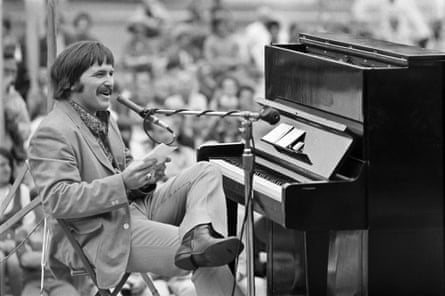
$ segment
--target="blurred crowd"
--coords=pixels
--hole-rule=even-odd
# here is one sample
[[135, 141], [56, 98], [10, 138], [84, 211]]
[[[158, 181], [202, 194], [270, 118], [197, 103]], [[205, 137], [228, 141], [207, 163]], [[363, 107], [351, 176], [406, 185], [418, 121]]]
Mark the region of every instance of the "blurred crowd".
[[[283, 24], [274, 12], [268, 7], [260, 7], [254, 12], [255, 16], [246, 25], [240, 26], [231, 9], [220, 0], [191, 0], [185, 8], [188, 17], [179, 21], [174, 18], [160, 0], [143, 0], [126, 25], [128, 39], [123, 41], [122, 56], [116, 56], [116, 76], [114, 94], [128, 97], [140, 106], [165, 109], [218, 110], [222, 111], [237, 110], [260, 111], [254, 98], [264, 96], [264, 45], [280, 42], [296, 42], [299, 30], [312, 31], [296, 22]], [[3, 63], [2, 97], [5, 125], [5, 138], [0, 140], [0, 202], [4, 201], [12, 187], [16, 171], [25, 164], [28, 140], [47, 111], [48, 82], [46, 65], [47, 57], [46, 37], [42, 35], [39, 41], [39, 64], [37, 85], [30, 84], [25, 37], [13, 35], [12, 21], [5, 14], [2, 25]], [[426, 15], [413, 0], [356, 0], [351, 7], [351, 25], [331, 26], [322, 29], [329, 31], [337, 31], [439, 50], [445, 50], [442, 33], [444, 13], [444, 0], [428, 1], [430, 13]], [[0, 265], [0, 295], [36, 295], [42, 245], [40, 225], [41, 213], [36, 212], [26, 216], [17, 226], [0, 238], [0, 258], [5, 258], [15, 247], [19, 239], [28, 238], [23, 246]], [[196, 148], [205, 143], [232, 142], [241, 140], [240, 119], [230, 118], [172, 116], [162, 118], [176, 133], [175, 143], [178, 147], [173, 154], [167, 168], [167, 177], [172, 177], [195, 161]], [[125, 141], [135, 158], [141, 158], [156, 145], [153, 138], [161, 142], [168, 137], [166, 130], [149, 124], [143, 125], [140, 116], [114, 101], [111, 111], [118, 123]], [[102, 40], [93, 33], [95, 20], [89, 12], [81, 12], [75, 15], [70, 23], [64, 16], [64, 10], [59, 12], [57, 22], [57, 51], [77, 41], [84, 40]], [[0, 219], [1, 224], [37, 196], [31, 180], [28, 176], [16, 192], [17, 196]], [[189, 278], [173, 279], [159, 278], [157, 282], [162, 295], [195, 295]], [[67, 282], [55, 282], [48, 274], [48, 285], [58, 293], [48, 295], [76, 295]], [[138, 277], [132, 277], [128, 283], [129, 295], [148, 295]], [[264, 286], [259, 285], [258, 296], [265, 292]], [[245, 278], [241, 271], [240, 278]]]

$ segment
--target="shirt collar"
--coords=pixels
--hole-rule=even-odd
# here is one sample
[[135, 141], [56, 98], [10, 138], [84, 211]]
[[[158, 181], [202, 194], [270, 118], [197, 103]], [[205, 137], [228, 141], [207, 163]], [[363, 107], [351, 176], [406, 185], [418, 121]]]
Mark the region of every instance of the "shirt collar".
[[68, 100], [71, 105], [79, 115], [81, 119], [92, 132], [95, 136], [108, 136], [108, 125], [109, 121], [110, 113], [109, 111], [97, 111], [95, 115], [94, 115], [89, 112], [83, 107], [77, 103], [72, 100]]

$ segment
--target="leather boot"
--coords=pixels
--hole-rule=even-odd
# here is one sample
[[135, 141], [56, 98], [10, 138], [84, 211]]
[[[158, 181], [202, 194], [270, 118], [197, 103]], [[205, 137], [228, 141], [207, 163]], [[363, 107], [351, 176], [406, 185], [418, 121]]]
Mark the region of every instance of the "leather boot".
[[175, 256], [175, 265], [181, 269], [190, 270], [194, 270], [200, 267], [208, 267], [221, 266], [232, 262], [240, 253], [244, 247], [241, 241], [235, 237], [224, 238], [216, 232], [213, 229], [210, 224], [202, 224], [195, 227], [186, 233], [180, 246]]

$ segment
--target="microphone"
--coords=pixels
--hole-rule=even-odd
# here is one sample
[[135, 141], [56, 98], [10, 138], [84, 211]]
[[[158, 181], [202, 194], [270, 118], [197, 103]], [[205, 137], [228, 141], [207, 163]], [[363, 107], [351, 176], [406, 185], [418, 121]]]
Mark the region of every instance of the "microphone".
[[280, 112], [275, 109], [268, 107], [264, 107], [259, 114], [259, 119], [260, 119], [267, 122], [272, 125], [278, 123], [280, 120]]
[[139, 114], [143, 119], [148, 119], [151, 123], [159, 126], [167, 130], [174, 135], [175, 135], [175, 133], [166, 123], [162, 121], [158, 118], [152, 115], [146, 115], [146, 110], [140, 106], [128, 99], [129, 95], [128, 97], [129, 92], [128, 91], [124, 91], [120, 96], [119, 94], [116, 100], [120, 103], [124, 105], [128, 108]]

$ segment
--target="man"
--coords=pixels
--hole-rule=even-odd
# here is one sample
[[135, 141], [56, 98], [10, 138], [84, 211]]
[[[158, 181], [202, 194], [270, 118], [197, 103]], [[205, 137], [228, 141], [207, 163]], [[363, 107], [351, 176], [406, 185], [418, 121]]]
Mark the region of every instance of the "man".
[[[178, 176], [157, 187], [155, 182], [164, 176], [165, 162], [155, 164], [155, 160], [133, 161], [126, 150], [115, 121], [109, 118], [108, 112], [113, 86], [113, 56], [110, 50], [97, 41], [82, 41], [69, 46], [57, 57], [51, 70], [51, 77], [56, 103], [54, 108], [42, 122], [31, 140], [29, 154], [31, 172], [42, 198], [44, 209], [51, 218], [62, 218], [69, 222], [72, 231], [89, 259], [95, 266], [99, 288], [112, 288], [126, 271], [151, 272], [164, 276], [183, 275], [192, 269], [197, 295], [230, 295], [233, 277], [226, 264], [232, 261], [241, 252], [242, 244], [239, 239], [222, 237], [226, 232], [225, 199], [219, 173], [207, 163], [198, 163]], [[60, 273], [68, 266], [74, 269], [82, 266], [60, 229], [54, 224], [52, 229], [50, 265]], [[237, 287], [235, 295], [241, 295]]]

